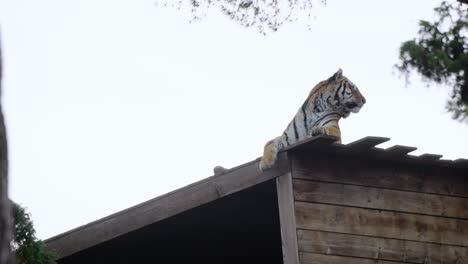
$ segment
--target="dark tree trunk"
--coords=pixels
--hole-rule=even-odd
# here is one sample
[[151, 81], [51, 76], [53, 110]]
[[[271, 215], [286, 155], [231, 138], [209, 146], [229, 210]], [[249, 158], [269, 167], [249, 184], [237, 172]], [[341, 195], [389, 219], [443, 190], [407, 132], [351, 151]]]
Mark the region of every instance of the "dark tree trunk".
[[2, 70], [2, 65], [1, 46], [0, 49], [0, 264], [5, 264], [10, 262], [10, 252], [11, 230], [12, 224], [11, 217], [10, 202], [8, 198], [8, 171], [7, 148], [6, 131], [5, 127], [1, 101], [1, 90]]

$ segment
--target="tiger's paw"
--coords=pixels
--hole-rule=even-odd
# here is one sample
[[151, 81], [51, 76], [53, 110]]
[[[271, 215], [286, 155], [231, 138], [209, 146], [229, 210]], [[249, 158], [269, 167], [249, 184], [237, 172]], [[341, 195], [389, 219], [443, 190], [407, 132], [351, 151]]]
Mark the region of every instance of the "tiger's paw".
[[311, 135], [314, 136], [319, 136], [321, 135], [333, 137], [337, 139], [335, 143], [341, 144], [341, 133], [339, 129], [335, 127], [314, 127], [311, 132]]
[[213, 170], [215, 176], [216, 175], [221, 175], [227, 172], [229, 170], [221, 166], [215, 166]]
[[323, 127], [313, 127], [311, 131], [311, 136], [314, 136], [327, 135], [326, 129]]
[[259, 165], [260, 170], [264, 171], [273, 167], [276, 162], [278, 153], [283, 147], [283, 144], [281, 143], [281, 139], [282, 138], [278, 137], [274, 139], [269, 141], [265, 144], [263, 155]]
[[259, 167], [261, 171], [264, 171], [270, 169], [274, 165], [276, 160], [273, 159], [273, 157], [267, 157], [263, 156], [259, 164]]
[[337, 138], [338, 139], [342, 138], [341, 137], [341, 133], [339, 128], [331, 126], [332, 127], [325, 127], [326, 133], [326, 135]]

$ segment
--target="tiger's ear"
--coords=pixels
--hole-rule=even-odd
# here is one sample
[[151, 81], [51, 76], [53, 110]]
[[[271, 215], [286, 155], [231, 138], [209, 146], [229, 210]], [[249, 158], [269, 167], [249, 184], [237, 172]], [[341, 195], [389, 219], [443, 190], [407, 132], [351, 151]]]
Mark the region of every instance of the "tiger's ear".
[[335, 81], [341, 78], [342, 78], [343, 75], [341, 67], [333, 76], [328, 79], [328, 81]]

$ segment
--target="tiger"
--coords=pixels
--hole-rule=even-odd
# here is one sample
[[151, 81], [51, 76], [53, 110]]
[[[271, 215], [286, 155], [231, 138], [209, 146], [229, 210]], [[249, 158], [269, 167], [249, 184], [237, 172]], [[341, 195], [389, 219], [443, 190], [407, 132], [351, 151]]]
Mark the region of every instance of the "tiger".
[[325, 135], [336, 138], [336, 143], [341, 143], [341, 132], [339, 126], [339, 119], [348, 117], [351, 112], [358, 113], [363, 105], [366, 103], [366, 100], [354, 83], [344, 76], [342, 69], [338, 69], [338, 71], [326, 80], [319, 82], [311, 91], [309, 95], [286, 128], [281, 136], [275, 138], [267, 142], [264, 147], [264, 152], [259, 165], [260, 169], [264, 171], [272, 167], [276, 163], [278, 152], [286, 147], [312, 136]]

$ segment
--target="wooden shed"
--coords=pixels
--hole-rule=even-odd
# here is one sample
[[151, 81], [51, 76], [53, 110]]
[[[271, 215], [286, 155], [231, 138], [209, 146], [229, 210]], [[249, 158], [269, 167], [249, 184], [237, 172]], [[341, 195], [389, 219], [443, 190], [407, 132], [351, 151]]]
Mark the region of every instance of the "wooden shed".
[[398, 145], [385, 149], [374, 147], [389, 139], [378, 137], [368, 137], [346, 145], [335, 144], [331, 138], [317, 136], [282, 151], [277, 166], [265, 172], [258, 170], [258, 159], [164, 195], [46, 240], [46, 245], [57, 253], [60, 263], [179, 263], [189, 261], [193, 263], [307, 263], [311, 264], [396, 263], [468, 263], [468, 160], [442, 160], [440, 155], [426, 154], [418, 156], [407, 155], [416, 148]]

